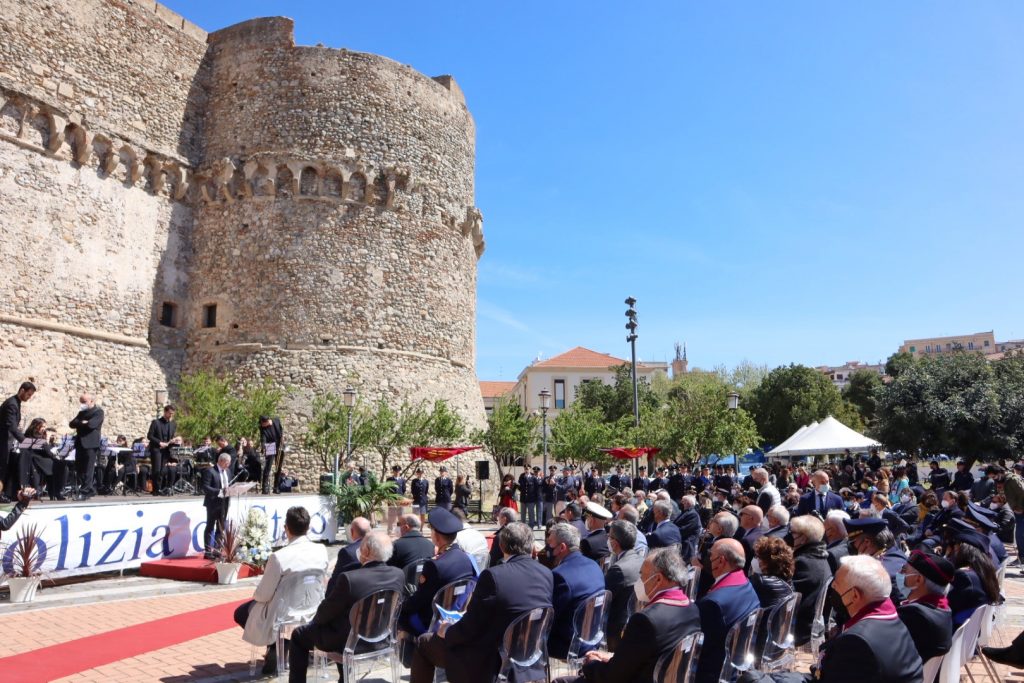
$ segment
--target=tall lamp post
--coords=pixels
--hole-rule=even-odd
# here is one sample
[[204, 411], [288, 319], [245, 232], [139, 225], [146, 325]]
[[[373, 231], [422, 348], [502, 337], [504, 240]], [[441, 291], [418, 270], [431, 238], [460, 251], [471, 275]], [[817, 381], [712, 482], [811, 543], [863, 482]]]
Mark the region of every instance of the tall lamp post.
[[[343, 400], [347, 410], [347, 430], [346, 453], [346, 460], [351, 457], [352, 447], [352, 411], [354, 407], [356, 396], [356, 390], [349, 384], [343, 392]], [[335, 485], [338, 485], [337, 479], [338, 475], [338, 463], [336, 457], [335, 472]], [[366, 471], [366, 456], [364, 452], [364, 460], [363, 464], [364, 474]]]
[[168, 393], [166, 389], [156, 389], [155, 392], [155, 399], [157, 407], [157, 418], [161, 415], [163, 406], [166, 405], [167, 401]]
[[542, 418], [542, 438], [543, 460], [543, 468], [542, 477], [548, 476], [548, 456], [547, 433], [546, 419], [550, 404], [551, 393], [546, 387], [539, 392], [538, 396], [540, 400], [540, 407]]
[[[638, 391], [637, 370], [636, 343], [637, 337], [636, 330], [638, 326], [637, 319], [637, 312], [635, 308], [636, 299], [630, 296], [625, 299], [624, 303], [629, 307], [625, 313], [628, 320], [625, 326], [629, 333], [626, 339], [631, 345], [631, 374], [633, 390], [634, 425], [637, 429], [640, 424]], [[633, 464], [633, 477], [638, 476], [637, 463], [635, 458]]]

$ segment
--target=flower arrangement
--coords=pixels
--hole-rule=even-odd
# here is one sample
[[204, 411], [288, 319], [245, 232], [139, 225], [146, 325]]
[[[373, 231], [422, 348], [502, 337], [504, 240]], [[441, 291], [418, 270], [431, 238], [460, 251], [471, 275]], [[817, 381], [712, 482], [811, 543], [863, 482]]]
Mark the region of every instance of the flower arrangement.
[[240, 557], [245, 563], [257, 568], [264, 568], [272, 552], [268, 518], [264, 510], [257, 508], [250, 508], [246, 516], [240, 536]]

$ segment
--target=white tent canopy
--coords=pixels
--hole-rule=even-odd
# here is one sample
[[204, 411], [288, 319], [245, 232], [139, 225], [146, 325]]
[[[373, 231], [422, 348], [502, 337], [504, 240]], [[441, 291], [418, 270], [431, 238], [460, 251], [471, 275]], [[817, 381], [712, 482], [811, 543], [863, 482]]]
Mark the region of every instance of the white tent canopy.
[[880, 448], [879, 443], [859, 433], [843, 424], [830, 415], [819, 423], [814, 423], [802, 428], [774, 449], [765, 455], [769, 458], [839, 454], [848, 449], [852, 452], [863, 452], [872, 448]]

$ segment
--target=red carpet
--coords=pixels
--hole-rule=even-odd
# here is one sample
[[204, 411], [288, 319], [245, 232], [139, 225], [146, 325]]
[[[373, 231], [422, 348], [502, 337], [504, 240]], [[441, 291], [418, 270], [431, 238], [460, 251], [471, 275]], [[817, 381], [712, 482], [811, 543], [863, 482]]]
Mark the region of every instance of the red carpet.
[[234, 625], [233, 614], [236, 607], [244, 601], [232, 602], [78, 639], [0, 659], [0, 679], [19, 683], [44, 683], [80, 672], [178, 644], [227, 629]]
[[[168, 559], [143, 563], [140, 568], [140, 576], [186, 581], [216, 583], [218, 578], [215, 563], [198, 556], [184, 558]], [[258, 572], [248, 565], [243, 564], [240, 569], [238, 577], [240, 579], [258, 575]]]

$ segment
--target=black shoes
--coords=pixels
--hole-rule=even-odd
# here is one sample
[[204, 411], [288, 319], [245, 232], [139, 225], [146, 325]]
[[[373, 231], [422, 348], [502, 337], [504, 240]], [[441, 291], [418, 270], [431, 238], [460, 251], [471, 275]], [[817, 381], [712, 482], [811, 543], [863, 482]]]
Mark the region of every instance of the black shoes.
[[273, 675], [277, 673], [277, 661], [276, 644], [271, 644], [267, 649], [263, 666], [261, 671], [263, 675]]
[[1005, 648], [983, 647], [982, 652], [984, 656], [994, 662], [1016, 668], [1024, 668], [1024, 653], [1021, 648], [1012, 645]]

